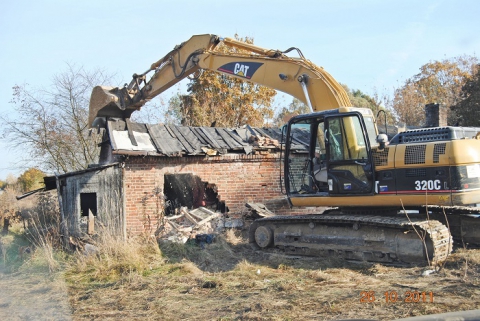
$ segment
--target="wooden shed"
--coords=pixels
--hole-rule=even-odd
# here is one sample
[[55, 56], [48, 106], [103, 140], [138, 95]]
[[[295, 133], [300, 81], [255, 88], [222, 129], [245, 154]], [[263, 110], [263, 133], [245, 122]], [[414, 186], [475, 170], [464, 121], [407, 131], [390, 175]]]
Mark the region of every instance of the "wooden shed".
[[107, 228], [112, 232], [118, 235], [126, 236], [125, 214], [122, 169], [120, 163], [112, 163], [112, 164], [93, 166], [87, 169], [46, 178], [46, 185], [47, 189], [57, 189], [61, 216], [64, 235], [77, 237], [82, 235], [95, 233], [95, 229], [101, 228]]

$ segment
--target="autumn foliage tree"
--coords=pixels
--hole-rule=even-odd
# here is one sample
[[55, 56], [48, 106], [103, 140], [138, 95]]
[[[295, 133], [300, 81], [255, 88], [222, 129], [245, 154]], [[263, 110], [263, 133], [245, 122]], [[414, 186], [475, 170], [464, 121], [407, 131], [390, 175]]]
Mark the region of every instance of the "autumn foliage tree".
[[[271, 107], [276, 91], [268, 87], [262, 86], [256, 84], [208, 70], [204, 70], [200, 77], [192, 79], [188, 85], [188, 89], [189, 95], [184, 96], [173, 102], [181, 103], [182, 108], [182, 112], [178, 113], [183, 119], [182, 124], [189, 126], [210, 126], [213, 124], [219, 127], [235, 127], [247, 124], [254, 126], [263, 126], [266, 119], [272, 118], [273, 114], [273, 110]], [[244, 54], [250, 53], [247, 51], [222, 45], [219, 49], [220, 52], [226, 52]], [[253, 43], [253, 38], [241, 38], [235, 35], [235, 39], [249, 43]]]
[[20, 175], [18, 179], [18, 183], [20, 187], [23, 192], [27, 192], [38, 189], [43, 188], [44, 186], [43, 178], [46, 176], [44, 172], [36, 168], [30, 168]]
[[[422, 126], [425, 122], [425, 117], [424, 106], [429, 103], [438, 103], [448, 108], [457, 104], [462, 100], [461, 94], [462, 88], [468, 80], [472, 78], [477, 67], [478, 59], [472, 56], [461, 56], [453, 58], [430, 62], [422, 66], [419, 73], [411, 78], [407, 79], [403, 86], [395, 90], [394, 97], [391, 102], [391, 106], [395, 111], [400, 121], [412, 126]], [[456, 116], [454, 112], [449, 111], [449, 123], [456, 123]]]

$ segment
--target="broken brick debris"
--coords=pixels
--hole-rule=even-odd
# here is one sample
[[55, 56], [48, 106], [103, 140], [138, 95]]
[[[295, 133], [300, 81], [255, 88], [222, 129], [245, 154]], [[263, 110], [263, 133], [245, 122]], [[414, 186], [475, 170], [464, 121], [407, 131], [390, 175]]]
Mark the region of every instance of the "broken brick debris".
[[195, 239], [197, 235], [214, 235], [222, 232], [225, 226], [225, 219], [223, 214], [212, 211], [206, 208], [202, 207], [190, 211], [185, 207], [180, 208], [180, 214], [175, 216], [165, 217], [166, 223], [156, 236], [160, 239], [181, 243], [185, 243], [190, 239]]

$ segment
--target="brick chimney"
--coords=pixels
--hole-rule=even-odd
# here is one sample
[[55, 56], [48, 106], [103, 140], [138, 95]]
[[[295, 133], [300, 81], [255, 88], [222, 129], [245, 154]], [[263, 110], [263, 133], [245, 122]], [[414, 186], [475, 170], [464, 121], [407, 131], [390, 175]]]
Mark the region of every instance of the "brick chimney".
[[446, 108], [445, 108], [439, 104], [433, 103], [431, 103], [426, 105], [425, 106], [426, 121], [425, 126], [426, 128], [431, 127], [443, 127], [447, 126], [447, 112]]

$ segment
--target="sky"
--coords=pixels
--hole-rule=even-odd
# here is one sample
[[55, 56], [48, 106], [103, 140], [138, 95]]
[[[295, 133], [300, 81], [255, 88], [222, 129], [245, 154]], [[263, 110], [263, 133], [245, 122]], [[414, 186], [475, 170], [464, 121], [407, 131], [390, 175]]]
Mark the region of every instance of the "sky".
[[[358, 89], [370, 95], [377, 93], [390, 95], [408, 79], [418, 73], [421, 66], [431, 61], [447, 59], [463, 55], [480, 56], [480, 0], [328, 0], [304, 1], [282, 0], [243, 1], [213, 0], [192, 1], [188, 0], [165, 1], [85, 0], [80, 1], [56, 0], [19, 0], [3, 2], [0, 12], [0, 108], [2, 113], [14, 116], [14, 107], [11, 103], [13, 86], [27, 84], [31, 88], [49, 88], [54, 76], [66, 71], [69, 64], [92, 70], [100, 68], [116, 76], [117, 83], [110, 85], [119, 86], [130, 81], [133, 73], [141, 73], [175, 46], [197, 34], [214, 34], [224, 37], [244, 36], [253, 37], [256, 45], [264, 48], [284, 50], [293, 46], [300, 48], [307, 59], [324, 68], [338, 81], [353, 89]], [[0, 179], [4, 180], [10, 174], [19, 175], [27, 168], [18, 166], [18, 160], [29, 156], [24, 148], [9, 148], [6, 140], [0, 140], [3, 157], [0, 163]]]

